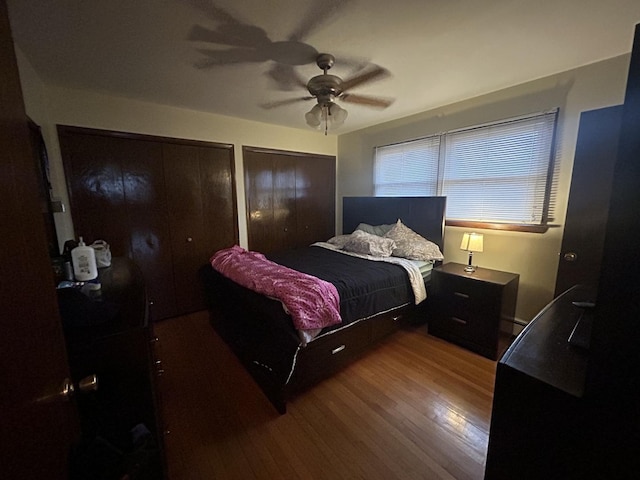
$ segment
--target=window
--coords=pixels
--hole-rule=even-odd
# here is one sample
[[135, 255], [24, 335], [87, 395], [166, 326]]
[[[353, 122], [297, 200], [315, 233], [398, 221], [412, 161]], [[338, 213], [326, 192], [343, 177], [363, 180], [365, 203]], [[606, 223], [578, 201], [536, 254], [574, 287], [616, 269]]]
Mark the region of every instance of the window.
[[505, 225], [546, 225], [549, 211], [550, 181], [553, 164], [553, 144], [557, 111], [441, 134], [408, 142], [376, 148], [374, 166], [374, 180], [375, 196], [447, 195], [447, 220], [448, 224], [478, 223]]

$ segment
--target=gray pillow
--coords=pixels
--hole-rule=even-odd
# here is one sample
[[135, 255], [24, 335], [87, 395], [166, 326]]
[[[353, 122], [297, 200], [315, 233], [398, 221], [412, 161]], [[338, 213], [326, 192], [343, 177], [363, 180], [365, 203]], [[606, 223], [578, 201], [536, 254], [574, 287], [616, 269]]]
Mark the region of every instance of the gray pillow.
[[392, 229], [387, 232], [384, 237], [394, 240], [396, 246], [391, 255], [398, 257], [402, 257], [413, 260], [432, 261], [440, 261], [444, 259], [438, 245], [426, 239], [403, 224], [399, 219]]
[[367, 233], [361, 230], [357, 230], [350, 235], [350, 238], [344, 246], [343, 250], [351, 252], [379, 257], [390, 257], [395, 247], [395, 242], [391, 239]]
[[360, 230], [373, 235], [382, 236], [394, 227], [394, 224], [387, 224], [375, 225], [375, 226], [364, 223], [360, 223], [357, 227], [355, 231]]

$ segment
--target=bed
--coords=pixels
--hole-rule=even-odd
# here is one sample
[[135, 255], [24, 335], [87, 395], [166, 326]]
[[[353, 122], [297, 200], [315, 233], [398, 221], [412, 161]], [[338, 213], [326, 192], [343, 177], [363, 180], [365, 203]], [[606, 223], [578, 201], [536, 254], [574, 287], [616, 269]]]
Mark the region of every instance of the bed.
[[[201, 275], [210, 312], [211, 324], [236, 355], [280, 414], [286, 413], [286, 402], [296, 394], [336, 372], [359, 356], [372, 345], [408, 322], [426, 322], [428, 300], [417, 303], [417, 290], [410, 280], [405, 265], [368, 260], [359, 256], [332, 251], [341, 247], [335, 236], [336, 243], [327, 245], [324, 241], [305, 248], [267, 255], [267, 259], [288, 268], [318, 277], [334, 285], [340, 292], [340, 312], [342, 322], [305, 335], [295, 328], [292, 316], [286, 313], [280, 301], [260, 294], [231, 280], [208, 264], [201, 268]], [[444, 240], [444, 214], [446, 201], [445, 197], [343, 197], [343, 233], [349, 234], [362, 224], [374, 226], [397, 224], [399, 218], [403, 225], [437, 245], [442, 251]], [[429, 267], [421, 272], [427, 296], [429, 287]], [[343, 294], [352, 282], [359, 294]], [[367, 285], [360, 284], [365, 277]], [[365, 287], [370, 293], [361, 292]]]

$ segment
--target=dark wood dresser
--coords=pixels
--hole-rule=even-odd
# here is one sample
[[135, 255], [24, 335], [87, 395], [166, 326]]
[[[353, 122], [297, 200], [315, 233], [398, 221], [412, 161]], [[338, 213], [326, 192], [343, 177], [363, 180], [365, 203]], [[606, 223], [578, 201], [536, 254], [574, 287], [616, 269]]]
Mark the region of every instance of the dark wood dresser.
[[474, 272], [468, 273], [464, 271], [465, 265], [454, 263], [448, 263], [440, 267], [434, 268], [432, 274], [432, 288], [430, 296], [434, 306], [434, 315], [430, 317], [428, 327], [429, 333], [462, 346], [486, 357], [497, 360], [513, 338], [512, 330], [520, 275], [478, 267]]
[[[155, 357], [152, 325], [149, 321], [147, 296], [144, 280], [139, 268], [129, 258], [114, 258], [110, 267], [99, 270], [100, 291], [82, 293], [78, 288], [58, 289], [59, 304], [63, 321], [71, 374], [75, 387], [75, 399], [79, 409], [82, 431], [82, 441], [78, 446], [72, 458], [72, 478], [93, 479], [159, 479], [163, 478], [162, 428], [155, 382], [159, 372], [159, 361]], [[94, 374], [97, 378], [97, 390], [82, 391], [80, 382]]]
[[574, 287], [558, 297], [540, 312], [521, 333], [501, 358], [497, 367], [485, 478], [490, 480], [559, 478], [570, 479], [603, 478], [591, 475], [589, 453], [594, 436], [593, 414], [584, 398], [588, 361], [587, 349], [569, 344], [569, 339], [579, 319], [588, 324], [590, 311], [574, 306], [572, 302], [593, 300], [593, 294], [584, 287]]

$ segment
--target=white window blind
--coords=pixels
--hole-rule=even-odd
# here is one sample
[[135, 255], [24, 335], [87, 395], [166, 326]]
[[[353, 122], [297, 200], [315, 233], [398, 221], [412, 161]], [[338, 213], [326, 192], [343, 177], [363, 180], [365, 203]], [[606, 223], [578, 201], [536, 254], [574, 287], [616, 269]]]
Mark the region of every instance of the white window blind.
[[439, 161], [440, 137], [436, 136], [413, 141], [376, 148], [374, 164], [374, 186], [376, 196], [432, 196], [437, 194], [437, 188]]
[[532, 116], [443, 134], [435, 137], [377, 148], [374, 171], [375, 195], [442, 195], [447, 197], [447, 220], [525, 224], [544, 224], [549, 207], [549, 179], [557, 111]]

